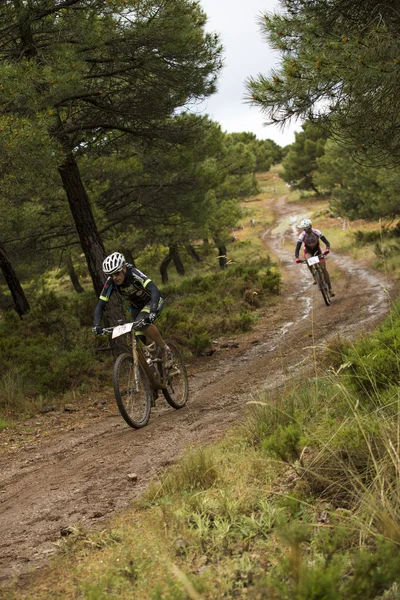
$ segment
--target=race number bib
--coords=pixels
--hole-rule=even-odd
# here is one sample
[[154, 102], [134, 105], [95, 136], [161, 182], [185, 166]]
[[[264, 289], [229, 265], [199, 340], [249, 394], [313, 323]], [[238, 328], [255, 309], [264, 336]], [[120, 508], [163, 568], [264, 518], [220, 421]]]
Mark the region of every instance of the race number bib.
[[131, 331], [133, 324], [134, 323], [127, 323], [122, 325], [118, 326], [113, 329], [112, 338], [115, 338], [127, 333]]

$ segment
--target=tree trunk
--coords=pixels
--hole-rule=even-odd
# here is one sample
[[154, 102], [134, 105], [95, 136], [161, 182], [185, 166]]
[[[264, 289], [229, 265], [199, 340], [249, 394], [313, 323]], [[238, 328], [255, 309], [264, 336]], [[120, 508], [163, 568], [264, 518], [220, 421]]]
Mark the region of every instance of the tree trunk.
[[171, 256], [175, 266], [178, 275], [183, 276], [185, 275], [185, 269], [179, 254], [178, 247], [176, 246], [170, 246], [170, 256]]
[[313, 181], [313, 175], [306, 175], [306, 177], [305, 178], [308, 183], [309, 187], [315, 192], [318, 197], [320, 197], [320, 193], [318, 189], [315, 185]]
[[[102, 264], [105, 254], [104, 247], [95, 223], [89, 199], [81, 178], [78, 166], [71, 150], [68, 146], [68, 140], [57, 132], [56, 135], [63, 145], [65, 153], [64, 163], [58, 168], [78, 234], [83, 252], [84, 252], [96, 295], [99, 296], [102, 290], [105, 278], [102, 269]], [[116, 298], [114, 294], [107, 306], [104, 317], [107, 325], [116, 324], [118, 320], [124, 318], [124, 314], [121, 301]]]
[[80, 285], [79, 279], [74, 268], [74, 266], [70, 255], [68, 255], [67, 260], [67, 271], [74, 289], [77, 293], [82, 293], [84, 292], [84, 288]]
[[0, 242], [0, 267], [13, 299], [15, 309], [19, 316], [21, 317], [29, 311], [30, 307], [27, 299], [18, 278], [14, 269], [7, 256], [3, 245]]
[[[59, 171], [80, 240], [81, 246], [86, 258], [89, 272], [91, 276], [95, 293], [99, 295], [103, 287], [103, 280], [102, 263], [105, 254], [104, 247], [94, 220], [89, 199], [83, 184], [78, 167], [67, 136], [63, 131], [61, 121], [59, 121], [58, 128], [52, 131], [53, 136], [61, 143], [65, 153], [64, 163], [59, 167]], [[31, 13], [31, 7], [29, 2], [27, 10], [25, 7], [26, 3], [19, 0], [14, 0], [15, 8], [20, 11], [19, 18], [19, 23], [22, 46], [19, 53], [28, 57], [37, 58], [37, 52], [34, 42], [30, 23]], [[110, 319], [111, 323], [123, 318], [122, 299], [112, 298], [109, 304], [106, 319]]]
[[226, 246], [222, 243], [220, 241], [217, 245], [219, 255], [218, 257], [219, 261], [219, 265], [221, 269], [225, 269], [227, 264], [226, 250]]
[[168, 267], [171, 261], [172, 261], [172, 257], [169, 252], [168, 254], [162, 261], [160, 267], [160, 272], [162, 280], [163, 285], [164, 284], [168, 283]]
[[185, 248], [188, 253], [195, 261], [199, 263], [202, 260], [198, 253], [197, 253], [195, 249], [191, 244], [187, 244], [186, 246], [185, 244]]
[[132, 252], [127, 248], [121, 248], [123, 254], [127, 262], [127, 263], [131, 264], [135, 267], [136, 267]]
[[68, 150], [64, 163], [59, 167], [59, 171], [71, 211], [79, 237], [82, 249], [85, 255], [88, 267], [92, 280], [95, 292], [98, 296], [103, 288], [104, 278], [102, 270], [102, 265], [105, 255], [104, 247], [96, 226], [88, 196], [82, 182], [78, 166], [71, 150]]

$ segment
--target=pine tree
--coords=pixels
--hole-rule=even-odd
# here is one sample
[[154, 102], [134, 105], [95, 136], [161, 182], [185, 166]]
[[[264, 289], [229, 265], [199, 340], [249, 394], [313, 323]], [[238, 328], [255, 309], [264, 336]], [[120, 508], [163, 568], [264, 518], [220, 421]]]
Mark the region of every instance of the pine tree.
[[[78, 167], [78, 156], [90, 152], [93, 144], [99, 149], [98, 138], [107, 146], [118, 136], [128, 136], [141, 140], [166, 139], [183, 143], [192, 133], [175, 122], [174, 112], [215, 91], [215, 80], [220, 64], [220, 46], [216, 37], [204, 32], [205, 16], [197, 4], [183, 0], [111, 0], [106, 3], [102, 0], [70, 0], [60, 3], [55, 0], [43, 0], [33, 3], [16, 0], [1, 3], [0, 14], [2, 45], [0, 51], [0, 104], [3, 117], [9, 117], [9, 127], [14, 137], [20, 134], [13, 124], [22, 119], [31, 124], [31, 132], [38, 146], [49, 148], [49, 160], [55, 159], [96, 293], [100, 291], [103, 281], [101, 266], [104, 255], [104, 246], [95, 222], [92, 207]], [[38, 122], [45, 124], [39, 136]]]
[[400, 12], [397, 0], [378, 3], [374, 0], [292, 0], [281, 0], [283, 13], [263, 16], [260, 22], [264, 34], [272, 47], [282, 55], [280, 67], [267, 76], [262, 75], [248, 80], [249, 101], [260, 107], [273, 123], [284, 124], [294, 119], [315, 121], [362, 161], [382, 165], [400, 165]]

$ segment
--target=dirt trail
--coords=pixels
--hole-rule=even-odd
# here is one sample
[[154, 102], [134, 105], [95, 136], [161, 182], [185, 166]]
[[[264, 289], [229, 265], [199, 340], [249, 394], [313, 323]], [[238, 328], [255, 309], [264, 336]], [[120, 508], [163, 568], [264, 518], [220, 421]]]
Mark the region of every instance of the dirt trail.
[[[387, 281], [344, 256], [333, 255], [330, 261], [341, 272], [333, 281], [336, 295], [329, 309], [324, 305], [322, 297], [301, 266], [294, 263], [292, 253], [284, 249], [284, 239], [290, 239], [294, 249], [298, 207], [286, 205], [284, 196], [275, 202], [276, 224], [262, 235], [265, 245], [281, 263], [283, 274], [283, 290], [280, 304], [267, 310], [256, 331], [237, 338], [238, 348], [221, 348], [221, 342], [212, 356], [190, 362], [188, 366], [190, 378], [190, 398], [188, 406], [176, 412], [159, 399], [157, 408], [153, 410], [149, 425], [141, 430], [131, 430], [118, 414], [110, 396], [103, 411], [70, 416], [70, 424], [21, 448], [0, 455], [0, 586], [46, 564], [47, 558], [57, 550], [55, 544], [63, 528], [79, 523], [86, 527], [104, 526], [106, 520], [125, 507], [145, 489], [151, 479], [179, 456], [190, 446], [208, 443], [221, 437], [228, 427], [240, 421], [252, 390], [277, 388], [309, 365], [307, 347], [320, 344], [337, 333], [350, 336], [364, 328], [369, 328], [383, 316], [388, 308]], [[0, 434], [0, 444], [10, 444], [9, 432]], [[138, 475], [137, 483], [132, 483], [127, 476], [130, 472]], [[57, 421], [57, 415], [41, 416], [41, 422], [47, 419]]]

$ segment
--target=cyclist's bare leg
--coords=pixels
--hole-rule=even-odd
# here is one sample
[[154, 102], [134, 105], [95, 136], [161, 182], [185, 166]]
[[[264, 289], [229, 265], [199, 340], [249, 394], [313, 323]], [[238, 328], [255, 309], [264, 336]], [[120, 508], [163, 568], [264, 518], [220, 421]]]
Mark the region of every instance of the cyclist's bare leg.
[[[157, 327], [152, 323], [146, 326], [145, 326], [143, 330], [136, 332], [140, 334], [140, 337], [145, 336], [150, 342], [154, 342], [157, 348], [162, 351], [163, 356], [165, 364], [172, 360], [172, 355], [171, 351], [165, 342], [160, 333]], [[135, 319], [146, 318], [148, 315], [147, 307], [139, 313], [135, 312], [132, 313], [132, 317]]]
[[163, 339], [157, 328], [154, 324], [150, 324], [146, 329], [145, 333], [147, 337], [151, 341], [156, 343], [157, 347], [161, 349], [165, 367], [167, 368], [171, 366], [173, 358], [172, 352]]
[[157, 346], [163, 349], [167, 348], [166, 347], [166, 344], [157, 328], [154, 324], [150, 324], [146, 329], [146, 330], [142, 332], [151, 342], [155, 342]]

